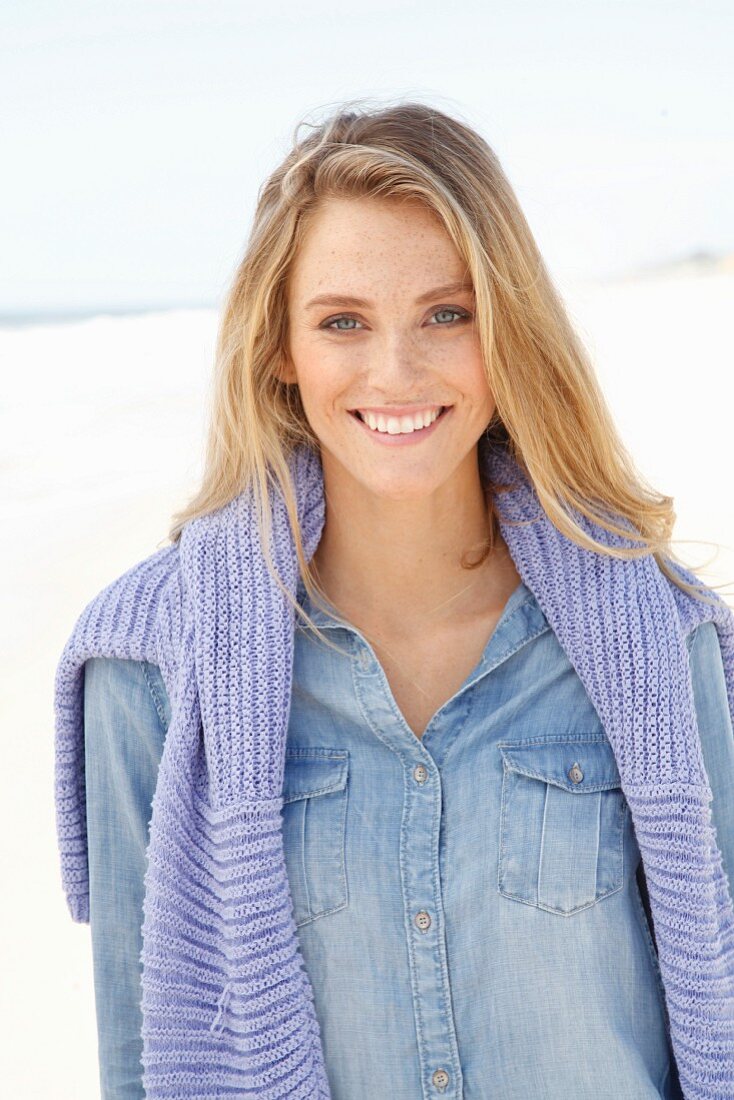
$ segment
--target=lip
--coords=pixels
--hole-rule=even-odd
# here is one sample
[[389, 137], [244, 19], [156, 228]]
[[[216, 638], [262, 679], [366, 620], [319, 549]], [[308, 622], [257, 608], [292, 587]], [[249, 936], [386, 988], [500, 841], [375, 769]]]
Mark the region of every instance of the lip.
[[429, 404], [419, 406], [415, 404], [402, 406], [397, 405], [389, 406], [358, 406], [348, 411], [353, 413], [357, 411], [365, 411], [370, 412], [376, 415], [393, 416], [411, 416], [420, 412], [437, 410], [443, 407], [440, 403], [427, 403]]
[[[409, 433], [399, 433], [393, 434], [380, 432], [372, 429], [352, 412], [347, 412], [347, 414], [357, 427], [368, 433], [371, 438], [379, 444], [390, 446], [398, 446], [415, 445], [428, 438], [451, 413], [454, 406], [447, 406], [429, 426]], [[393, 412], [392, 415], [399, 415]]]

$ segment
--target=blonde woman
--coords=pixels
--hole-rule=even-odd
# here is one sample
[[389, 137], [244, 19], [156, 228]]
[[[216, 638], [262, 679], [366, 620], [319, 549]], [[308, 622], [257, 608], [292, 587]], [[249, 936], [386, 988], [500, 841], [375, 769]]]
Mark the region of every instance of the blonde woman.
[[622, 1100], [734, 1096], [729, 875], [734, 871], [734, 741], [727, 687], [731, 677], [731, 612], [672, 555], [673, 500], [646, 487], [621, 443], [590, 364], [496, 155], [467, 123], [420, 103], [345, 108], [302, 136], [261, 189], [252, 234], [221, 316], [206, 467], [200, 490], [172, 526], [169, 544], [107, 587], [82, 615], [60, 663], [57, 684], [57, 794], [64, 883], [73, 917], [91, 921], [102, 1098], [243, 1096], [482, 1100]]

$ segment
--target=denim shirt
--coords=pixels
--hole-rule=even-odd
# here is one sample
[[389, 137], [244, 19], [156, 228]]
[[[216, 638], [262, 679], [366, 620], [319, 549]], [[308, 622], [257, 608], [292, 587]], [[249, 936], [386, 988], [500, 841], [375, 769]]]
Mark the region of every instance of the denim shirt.
[[[664, 995], [640, 855], [611, 744], [580, 680], [527, 585], [520, 582], [505, 607], [479, 661], [453, 696], [437, 710], [419, 740], [404, 721], [376, 655], [360, 631], [314, 608], [300, 584], [299, 600], [345, 654], [326, 648], [300, 620], [296, 628], [292, 696], [285, 756], [283, 828], [286, 863], [302, 955], [312, 984], [333, 1100], [439, 1100], [637, 1100], [681, 1097], [667, 1031]], [[85, 714], [92, 940], [103, 1100], [143, 1097], [140, 1073], [139, 961], [145, 857], [151, 801], [171, 707], [158, 669], [148, 662], [94, 658], [85, 668]], [[697, 717], [707, 772], [714, 792], [712, 814], [727, 873], [734, 882], [734, 741], [716, 627], [707, 621], [687, 636]]]

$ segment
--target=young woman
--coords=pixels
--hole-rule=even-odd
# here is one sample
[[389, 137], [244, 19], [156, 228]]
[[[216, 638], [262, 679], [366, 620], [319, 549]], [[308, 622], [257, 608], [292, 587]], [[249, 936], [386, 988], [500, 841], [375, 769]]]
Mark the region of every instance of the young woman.
[[[299, 141], [261, 190], [252, 236], [224, 310], [218, 347], [212, 423], [203, 486], [170, 532], [171, 543], [106, 592], [105, 631], [77, 628], [76, 669], [83, 669], [83, 734], [88, 900], [78, 862], [66, 883], [73, 915], [91, 921], [102, 1097], [236, 1096], [496, 1100], [609, 1100], [734, 1095], [733, 1047], [690, 1039], [691, 1063], [679, 1074], [670, 1031], [689, 1036], [698, 1007], [683, 1019], [672, 962], [661, 967], [655, 929], [675, 944], [674, 891], [694, 910], [684, 879], [670, 885], [643, 873], [664, 846], [682, 850], [674, 832], [645, 831], [642, 788], [632, 782], [628, 736], [637, 716], [670, 696], [683, 715], [690, 699], [712, 796], [711, 821], [727, 877], [734, 873], [734, 743], [720, 622], [680, 617], [691, 676], [662, 650], [652, 622], [672, 591], [705, 607], [713, 593], [694, 593], [671, 552], [672, 500], [645, 489], [620, 441], [589, 363], [495, 154], [466, 124], [425, 105], [405, 103], [380, 109], [340, 111]], [[571, 568], [527, 548], [527, 528], [505, 525], [487, 454], [504, 447], [525, 470], [559, 548], [593, 564], [595, 587], [557, 588]], [[276, 826], [235, 834], [240, 809], [263, 805], [278, 811], [291, 911], [265, 909], [278, 861], [247, 870], [251, 847], [273, 848]], [[298, 546], [311, 512], [296, 507], [288, 455], [317, 454], [326, 509], [310, 546]], [[293, 632], [269, 629], [275, 598], [250, 563], [268, 547], [295, 603]], [[637, 600], [639, 647], [618, 643], [621, 619], [601, 642], [645, 562], [664, 596]], [[281, 969], [291, 919], [317, 1023], [306, 1026]], [[277, 689], [286, 700], [282, 774], [253, 733]], [[686, 786], [650, 724], [634, 747], [661, 769], [662, 808]], [[60, 782], [69, 776], [72, 726], [62, 674], [57, 686]], [[164, 842], [148, 848], [152, 823], [182, 826], [175, 875]], [[228, 796], [229, 766], [241, 744], [250, 783], [246, 800]], [[193, 798], [183, 788], [184, 750], [167, 742], [175, 723], [190, 732]], [[710, 1018], [724, 1020], [733, 1002], [723, 978], [709, 1000]], [[92, 643], [137, 616], [136, 644]], [[704, 913], [728, 913], [719, 866]], [[159, 634], [184, 640], [145, 648], [155, 601]], [[295, 539], [297, 572], [288, 573], [286, 513]], [[161, 904], [169, 887], [181, 900], [175, 918]], [[215, 868], [205, 881], [194, 872], [203, 852]], [[720, 915], [718, 947], [725, 953], [727, 920]], [[272, 486], [286, 503], [272, 518]], [[625, 584], [605, 589], [607, 567]], [[252, 513], [237, 512], [252, 486]], [[205, 539], [213, 516], [228, 518]], [[633, 531], [638, 545], [613, 541]]]

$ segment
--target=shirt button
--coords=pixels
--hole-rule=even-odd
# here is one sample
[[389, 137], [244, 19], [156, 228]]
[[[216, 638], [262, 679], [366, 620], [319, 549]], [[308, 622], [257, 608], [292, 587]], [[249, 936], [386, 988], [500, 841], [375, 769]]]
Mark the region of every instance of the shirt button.
[[449, 1082], [449, 1076], [446, 1070], [441, 1068], [435, 1070], [432, 1076], [432, 1084], [438, 1089], [442, 1091], [446, 1088]]
[[585, 777], [578, 763], [576, 761], [567, 774], [573, 783], [578, 783]]
[[427, 931], [431, 924], [431, 918], [429, 913], [425, 911], [419, 911], [415, 916], [414, 921], [415, 925], [422, 931]]
[[366, 671], [370, 665], [370, 657], [368, 653], [365, 649], [362, 649], [359, 654], [358, 659], [359, 666], [362, 670]]
[[422, 784], [426, 781], [428, 774], [426, 767], [422, 764], [418, 764], [413, 771], [413, 776], [416, 782]]

